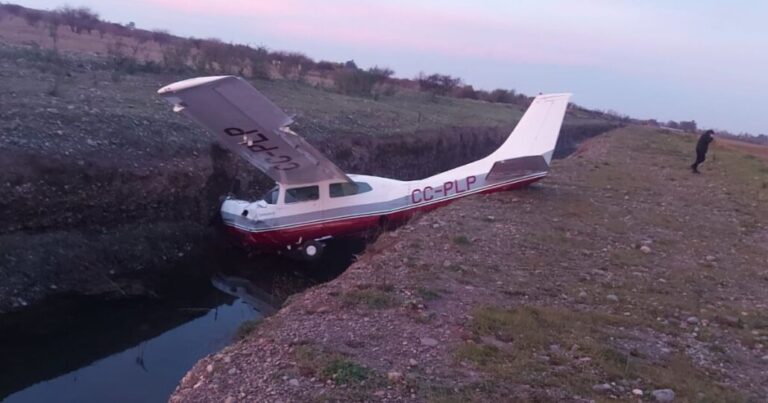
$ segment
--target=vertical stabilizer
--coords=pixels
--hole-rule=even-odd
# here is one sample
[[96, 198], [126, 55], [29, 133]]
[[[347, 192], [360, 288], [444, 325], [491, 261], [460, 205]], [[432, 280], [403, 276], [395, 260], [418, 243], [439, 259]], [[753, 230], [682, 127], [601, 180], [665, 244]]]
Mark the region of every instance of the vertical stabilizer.
[[572, 94], [564, 93], [562, 94], [549, 94], [536, 96], [528, 109], [508, 138], [501, 147], [487, 158], [497, 161], [530, 156], [542, 156], [548, 165], [550, 163], [560, 131], [569, 99]]

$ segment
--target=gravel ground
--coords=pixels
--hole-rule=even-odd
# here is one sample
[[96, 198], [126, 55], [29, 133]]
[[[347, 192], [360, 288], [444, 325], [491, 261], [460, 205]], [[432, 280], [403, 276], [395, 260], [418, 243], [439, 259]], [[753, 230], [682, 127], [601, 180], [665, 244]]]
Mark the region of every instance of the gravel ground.
[[688, 171], [694, 138], [632, 127], [589, 141], [578, 154], [554, 163], [552, 177], [526, 190], [466, 198], [383, 235], [341, 277], [291, 298], [280, 312], [264, 321], [242, 340], [200, 361], [181, 381], [170, 401], [559, 401], [764, 401], [768, 395], [768, 202], [768, 166], [764, 160], [715, 146], [701, 176]]

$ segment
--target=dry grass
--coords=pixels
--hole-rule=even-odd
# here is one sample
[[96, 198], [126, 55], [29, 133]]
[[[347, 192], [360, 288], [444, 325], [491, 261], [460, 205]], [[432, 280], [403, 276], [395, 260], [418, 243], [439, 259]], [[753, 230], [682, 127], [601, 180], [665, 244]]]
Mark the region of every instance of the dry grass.
[[371, 370], [352, 361], [347, 357], [339, 353], [324, 351], [312, 345], [301, 345], [296, 348], [294, 354], [298, 367], [304, 374], [316, 376], [326, 380], [330, 380], [338, 384], [343, 385], [361, 383], [374, 377], [374, 373]]
[[484, 307], [475, 309], [469, 327], [476, 339], [461, 346], [455, 354], [459, 360], [471, 362], [493, 377], [494, 383], [505, 382], [524, 382], [541, 387], [553, 387], [566, 388], [576, 393], [591, 394], [593, 384], [643, 378], [646, 388], [663, 388], [673, 386], [680, 397], [693, 401], [731, 402], [746, 401], [743, 396], [715, 385], [706, 373], [698, 369], [685, 356], [675, 355], [659, 362], [636, 351], [624, 352], [622, 347], [615, 340], [616, 329], [633, 325], [628, 319], [607, 315], [547, 307], [528, 307], [510, 309]]
[[397, 306], [397, 299], [393, 293], [394, 289], [393, 285], [380, 285], [366, 284], [356, 289], [345, 293], [342, 297], [342, 301], [343, 305], [351, 307], [356, 306], [364, 306], [370, 309], [385, 309]]

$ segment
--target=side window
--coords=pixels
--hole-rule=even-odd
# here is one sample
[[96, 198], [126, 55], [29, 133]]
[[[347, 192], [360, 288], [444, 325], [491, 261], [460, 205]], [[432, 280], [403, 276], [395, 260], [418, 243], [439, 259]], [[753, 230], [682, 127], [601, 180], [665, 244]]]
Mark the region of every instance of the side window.
[[263, 200], [268, 204], [276, 204], [278, 199], [279, 191], [279, 187], [275, 186], [263, 196]]
[[353, 183], [346, 182], [342, 183], [334, 183], [329, 185], [329, 193], [332, 198], [348, 196], [364, 193], [368, 192], [372, 190], [371, 186], [367, 183], [363, 182], [357, 182]]
[[319, 199], [319, 186], [315, 185], [316, 186], [311, 186], [288, 189], [286, 191], [284, 203], [292, 203], [317, 200]]

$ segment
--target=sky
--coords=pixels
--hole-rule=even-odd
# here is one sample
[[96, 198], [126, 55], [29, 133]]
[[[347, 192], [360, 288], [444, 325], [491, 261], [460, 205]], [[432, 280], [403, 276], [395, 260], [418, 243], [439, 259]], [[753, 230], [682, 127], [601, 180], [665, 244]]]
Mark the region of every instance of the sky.
[[573, 102], [586, 107], [615, 111], [637, 118], [654, 118], [660, 120], [696, 120], [700, 127], [722, 129], [737, 133], [768, 134], [768, 1], [760, 0], [485, 0], [218, 0], [16, 0], [12, 2], [35, 8], [55, 8], [65, 4], [90, 7], [107, 20], [124, 23], [133, 22], [143, 29], [165, 29], [178, 36], [215, 37], [229, 42], [265, 46], [270, 49], [301, 52], [316, 60], [355, 61], [361, 67], [379, 66], [392, 68], [399, 77], [412, 78], [420, 72], [448, 74], [460, 77], [467, 83], [481, 89], [510, 88], [531, 95], [541, 92], [574, 92]]

